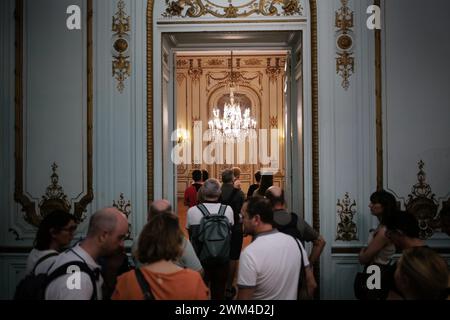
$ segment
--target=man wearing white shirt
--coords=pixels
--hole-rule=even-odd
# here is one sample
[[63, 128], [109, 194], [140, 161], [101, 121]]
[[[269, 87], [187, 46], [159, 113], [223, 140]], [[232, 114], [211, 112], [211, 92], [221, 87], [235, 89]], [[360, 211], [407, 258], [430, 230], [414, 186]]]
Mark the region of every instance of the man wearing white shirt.
[[[100, 300], [102, 297], [102, 289], [103, 280], [100, 274], [100, 267], [96, 261], [98, 258], [111, 255], [124, 250], [124, 240], [128, 232], [128, 222], [125, 215], [115, 208], [105, 208], [95, 213], [90, 219], [88, 231], [86, 239], [74, 247], [59, 255], [56, 261], [48, 273], [50, 275], [61, 266], [75, 262], [81, 262], [89, 268], [89, 272], [79, 271], [79, 279], [76, 279], [76, 273], [72, 273], [70, 267], [67, 268], [67, 272], [50, 282], [46, 289], [45, 296], [46, 300], [85, 300], [96, 299]], [[93, 280], [95, 280], [95, 289], [94, 287]]]
[[310, 268], [306, 252], [300, 242], [293, 237], [280, 232], [272, 227], [273, 219], [273, 212], [269, 200], [263, 198], [253, 197], [242, 206], [244, 229], [244, 233], [254, 235], [254, 241], [244, 249], [241, 255], [238, 276], [238, 300], [296, 300], [298, 288], [301, 264], [301, 259], [304, 260], [307, 287], [311, 296], [316, 286], [313, 274]]

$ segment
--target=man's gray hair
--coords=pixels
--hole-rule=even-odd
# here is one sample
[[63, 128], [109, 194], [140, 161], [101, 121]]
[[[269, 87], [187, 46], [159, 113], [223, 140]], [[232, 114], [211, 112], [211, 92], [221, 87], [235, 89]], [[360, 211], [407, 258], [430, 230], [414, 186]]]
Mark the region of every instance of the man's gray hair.
[[91, 216], [88, 229], [87, 236], [93, 236], [98, 234], [104, 231], [110, 232], [114, 231], [117, 225], [117, 220], [118, 222], [117, 215], [112, 210], [118, 210], [114, 208], [105, 208], [96, 212]]
[[233, 182], [234, 175], [233, 170], [229, 169], [225, 169], [222, 173], [222, 182], [225, 183], [229, 183]]
[[211, 179], [206, 180], [203, 185], [199, 190], [202, 199], [210, 201], [217, 201], [221, 194], [221, 190], [219, 181], [216, 179], [211, 178]]

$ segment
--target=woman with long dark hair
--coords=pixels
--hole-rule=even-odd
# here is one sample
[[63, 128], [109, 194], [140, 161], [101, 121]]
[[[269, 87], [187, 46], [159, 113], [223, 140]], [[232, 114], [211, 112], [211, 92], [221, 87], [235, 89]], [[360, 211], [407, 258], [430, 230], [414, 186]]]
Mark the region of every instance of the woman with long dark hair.
[[34, 246], [27, 259], [26, 273], [28, 274], [32, 272], [35, 274], [46, 273], [56, 259], [57, 255], [67, 247], [73, 239], [77, 226], [74, 216], [64, 211], [58, 210], [50, 213], [44, 217], [39, 226], [34, 242]]
[[[369, 265], [377, 265], [381, 269], [385, 269], [388, 267], [391, 258], [396, 250], [395, 246], [386, 234], [386, 222], [397, 210], [397, 206], [395, 197], [391, 193], [381, 190], [373, 193], [370, 197], [370, 202], [369, 207], [372, 215], [378, 219], [378, 225], [375, 229], [370, 231], [367, 247], [361, 249], [359, 256], [359, 262], [365, 266], [363, 274]], [[384, 299], [385, 292], [381, 292], [376, 290], [368, 291], [364, 282], [364, 279], [359, 279], [362, 281], [355, 281], [355, 294], [358, 299]]]

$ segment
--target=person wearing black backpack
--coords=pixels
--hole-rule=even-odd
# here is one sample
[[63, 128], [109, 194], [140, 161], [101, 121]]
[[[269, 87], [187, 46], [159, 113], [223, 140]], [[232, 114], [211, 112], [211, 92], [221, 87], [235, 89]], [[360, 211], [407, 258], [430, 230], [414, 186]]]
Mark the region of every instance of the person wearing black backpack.
[[313, 246], [309, 258], [309, 262], [313, 265], [318, 261], [326, 243], [323, 237], [316, 231], [302, 218], [292, 212], [288, 212], [285, 206], [284, 190], [277, 186], [273, 186], [268, 188], [264, 196], [269, 199], [272, 205], [274, 213], [274, 227], [280, 231], [295, 237], [301, 241], [303, 245], [306, 242], [312, 242]]
[[26, 277], [20, 281], [16, 289], [14, 300], [33, 300], [42, 298], [42, 288], [45, 284], [47, 272], [54, 264], [60, 252], [70, 245], [77, 227], [74, 216], [64, 211], [59, 210], [55, 210], [44, 217], [39, 226], [34, 242], [34, 247], [27, 258]]
[[234, 223], [233, 211], [231, 207], [220, 203], [221, 189], [219, 181], [215, 179], [208, 179], [199, 190], [199, 197], [203, 202], [189, 209], [187, 213], [186, 226], [192, 244], [205, 272], [205, 283], [210, 285], [211, 298], [214, 300], [223, 300], [224, 298], [229, 265], [231, 237], [231, 230]]
[[227, 169], [222, 172], [222, 183], [221, 189], [222, 193], [220, 202], [225, 205], [229, 205], [233, 209], [234, 225], [232, 229], [230, 252], [230, 258], [229, 273], [228, 277], [225, 297], [230, 300], [237, 294], [233, 284], [242, 247], [243, 241], [243, 230], [241, 213], [241, 209], [245, 199], [244, 193], [238, 188], [234, 187], [234, 183], [236, 178], [234, 169]]
[[45, 292], [45, 300], [101, 300], [103, 297], [102, 292], [103, 278], [100, 273], [101, 267], [97, 262], [100, 257], [107, 257], [124, 251], [124, 241], [128, 233], [128, 221], [125, 215], [116, 208], [104, 208], [93, 214], [90, 219], [86, 238], [77, 245], [61, 254], [60, 254], [48, 273], [49, 280]]

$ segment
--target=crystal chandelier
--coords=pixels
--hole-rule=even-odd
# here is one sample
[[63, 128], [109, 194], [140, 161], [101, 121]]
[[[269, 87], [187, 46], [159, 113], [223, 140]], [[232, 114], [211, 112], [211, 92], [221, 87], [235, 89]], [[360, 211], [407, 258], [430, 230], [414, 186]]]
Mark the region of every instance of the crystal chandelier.
[[229, 76], [230, 98], [230, 102], [224, 104], [223, 117], [220, 117], [220, 108], [213, 108], [213, 118], [208, 123], [213, 139], [217, 140], [222, 139], [234, 139], [238, 140], [245, 139], [251, 130], [256, 128], [257, 121], [250, 116], [250, 108], [246, 108], [242, 115], [240, 103], [236, 103], [234, 97], [234, 89], [235, 85], [234, 80], [235, 79], [233, 71], [233, 53], [231, 50], [231, 71]]

